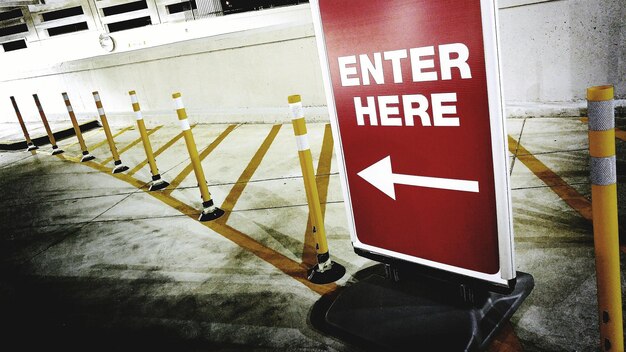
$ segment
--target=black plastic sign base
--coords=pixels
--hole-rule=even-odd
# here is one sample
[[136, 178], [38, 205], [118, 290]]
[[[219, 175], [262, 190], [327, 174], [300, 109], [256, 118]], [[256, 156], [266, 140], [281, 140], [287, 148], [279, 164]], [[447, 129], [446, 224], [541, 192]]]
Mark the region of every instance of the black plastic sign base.
[[342, 278], [346, 271], [345, 267], [333, 261], [330, 268], [322, 272], [317, 264], [311, 268], [307, 269], [307, 277], [309, 281], [315, 284], [326, 284], [334, 282]]
[[163, 189], [170, 185], [169, 184], [169, 183], [165, 181], [161, 180], [155, 180], [157, 181], [153, 181], [149, 188], [149, 191], [155, 191]]
[[198, 219], [198, 220], [202, 222], [207, 221], [211, 221], [221, 217], [221, 216], [225, 214], [225, 211], [221, 209], [216, 207], [213, 212], [208, 213], [202, 212], [201, 213]]
[[112, 171], [113, 174], [120, 173], [129, 170], [129, 167], [125, 165], [120, 165], [122, 164], [115, 166]]
[[330, 305], [325, 314], [325, 319], [311, 318], [313, 324], [326, 324], [321, 329], [362, 346], [367, 350], [378, 351], [418, 350], [423, 351], [478, 351], [487, 348], [496, 334], [518, 308], [534, 287], [534, 278], [529, 274], [518, 271], [514, 290], [507, 294], [487, 291], [469, 292], [467, 287], [424, 278], [396, 281], [388, 275], [372, 274], [342, 290]]

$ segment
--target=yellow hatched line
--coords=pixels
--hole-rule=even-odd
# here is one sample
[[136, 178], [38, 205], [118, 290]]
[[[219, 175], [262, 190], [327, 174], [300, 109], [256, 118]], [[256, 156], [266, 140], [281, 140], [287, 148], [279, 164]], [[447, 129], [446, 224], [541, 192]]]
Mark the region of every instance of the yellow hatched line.
[[[316, 182], [318, 190], [322, 214], [323, 219], [325, 215], [326, 207], [329, 183], [334, 141], [332, 136], [332, 132], [330, 124], [326, 124], [324, 134], [322, 148], [316, 172]], [[304, 240], [302, 256], [302, 263], [307, 266], [311, 266], [317, 264], [317, 257], [316, 244], [312, 229], [311, 217], [309, 213]]]
[[239, 198], [243, 192], [249, 181], [255, 173], [282, 126], [282, 124], [278, 124], [273, 126], [266, 138], [248, 164], [225, 199], [221, 206], [221, 208], [227, 212], [217, 220], [225, 224], [230, 216], [230, 212], [234, 207]]
[[[108, 143], [107, 139], [104, 139], [104, 140], [93, 145], [90, 148], [92, 151]], [[121, 130], [112, 136], [113, 138], [117, 137], [122, 134], [126, 132], [131, 129], [132, 129], [132, 126], [129, 126]]]
[[[153, 154], [155, 158], [175, 143], [181, 138], [183, 137], [183, 132], [181, 132], [156, 151]], [[132, 176], [142, 168], [149, 162], [147, 158], [140, 163], [134, 167], [134, 168], [127, 172], [127, 175]], [[195, 123], [194, 125], [190, 126], [192, 130], [196, 125]]]
[[[65, 160], [71, 161], [76, 163], [80, 163], [80, 158], [73, 157], [65, 154], [57, 154], [56, 157], [60, 159]], [[93, 161], [89, 161], [85, 163], [93, 163]]]
[[591, 204], [589, 200], [579, 193], [558, 175], [539, 160], [513, 138], [509, 135], [508, 139], [509, 147], [509, 151], [515, 155], [517, 149], [516, 158], [520, 161], [559, 196], [563, 200], [573, 209], [577, 211], [582, 217], [589, 221], [592, 221]]
[[[216, 139], [199, 154], [199, 158], [201, 161], [205, 158], [235, 129], [237, 125], [229, 125]], [[191, 172], [193, 170], [193, 166], [191, 162], [170, 182], [170, 186], [169, 186], [161, 192], [165, 194], [170, 195]]]
[[511, 323], [507, 322], [508, 323], [504, 324], [500, 332], [495, 335], [493, 341], [486, 351], [487, 352], [522, 352], [524, 351], [523, 347], [520, 342]]
[[[68, 144], [59, 145], [59, 147], [66, 148], [70, 148], [79, 144], [81, 142], [76, 141]], [[88, 133], [93, 134], [103, 130], [102, 126], [101, 128], [100, 126], [99, 128], [92, 130], [87, 131], [82, 134], [84, 134]], [[105, 141], [106, 143], [106, 140]]]
[[[321, 295], [331, 294], [337, 290], [338, 285], [334, 283], [322, 285], [312, 283], [308, 280], [306, 272], [307, 268], [282, 254], [266, 246], [244, 233], [224, 223], [215, 221], [198, 222], [198, 223], [212, 230], [280, 270], [313, 291]], [[161, 192], [152, 192], [148, 191], [146, 182], [140, 181], [131, 176], [122, 173], [112, 174], [110, 168], [100, 164], [92, 162], [80, 163], [85, 165], [128, 183], [133, 186], [144, 191], [149, 195], [161, 201], [167, 205], [179, 211], [195, 221], [197, 221], [198, 211], [196, 208], [182, 202], [168, 194]], [[71, 159], [57, 154], [59, 158], [73, 161], [79, 163], [78, 159]]]
[[[142, 141], [141, 137], [138, 138], [123, 148], [118, 151], [119, 156], [120, 155], [131, 148]], [[163, 127], [163, 125], [159, 125], [152, 129], [148, 131], [147, 132], [148, 137], [149, 136], [157, 131]], [[110, 157], [101, 162], [102, 165], [105, 165], [113, 160], [113, 157]]]

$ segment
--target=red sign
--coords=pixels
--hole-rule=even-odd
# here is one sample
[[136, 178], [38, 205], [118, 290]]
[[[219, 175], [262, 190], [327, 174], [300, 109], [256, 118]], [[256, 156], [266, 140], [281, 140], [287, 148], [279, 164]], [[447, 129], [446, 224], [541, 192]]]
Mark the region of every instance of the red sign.
[[418, 263], [506, 285], [515, 275], [513, 263], [511, 222], [505, 133], [501, 98], [494, 4], [492, 0], [320, 0], [311, 2], [334, 132], [350, 222], [353, 246], [373, 253]]

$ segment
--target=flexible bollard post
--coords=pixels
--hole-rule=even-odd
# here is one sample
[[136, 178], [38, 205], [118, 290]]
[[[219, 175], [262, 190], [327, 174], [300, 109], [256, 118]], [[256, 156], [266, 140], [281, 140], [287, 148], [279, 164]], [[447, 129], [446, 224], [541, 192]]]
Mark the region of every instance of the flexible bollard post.
[[345, 268], [336, 262], [331, 261], [325, 231], [324, 220], [322, 214], [321, 208], [311, 153], [308, 139], [307, 130], [302, 108], [301, 97], [298, 95], [291, 95], [288, 99], [292, 120], [293, 127], [296, 138], [299, 158], [303, 176], [312, 228], [312, 232], [315, 238], [318, 264], [308, 270], [308, 279], [312, 282], [318, 284], [323, 284], [336, 281], [342, 277], [345, 273]]
[[614, 101], [614, 90], [612, 86], [595, 86], [587, 89], [588, 112], [589, 122], [589, 143], [591, 171], [592, 195], [592, 212], [596, 265], [601, 351], [624, 351], [621, 288], [619, 246], [616, 176]]
[[15, 98], [11, 95], [10, 99], [14, 108], [16, 114], [20, 125], [27, 144], [27, 151], [32, 151], [38, 149], [38, 147], [32, 143], [30, 137], [23, 119], [16, 102]]
[[100, 96], [98, 91], [92, 92], [94, 99], [102, 124], [107, 140], [109, 146], [113, 157], [114, 163], [114, 167], [111, 173], [119, 173], [127, 170], [130, 168], [127, 166], [122, 164], [111, 131], [106, 115], [104, 111]]
[[38, 109], [41, 119], [43, 123], [51, 145], [52, 145], [52, 155], [62, 154], [64, 151], [58, 147], [56, 141], [52, 132], [41, 104], [37, 94], [33, 94], [33, 98]]
[[152, 176], [152, 181], [148, 191], [154, 191], [162, 189], [168, 186], [170, 184], [162, 179], [157, 167], [151, 144], [148, 136], [136, 93], [134, 90], [129, 92], [131, 99], [133, 110], [135, 113], [138, 127], [150, 169]]
[[222, 216], [225, 212], [221, 209], [215, 206], [210, 194], [195, 142], [180, 93], [175, 93], [171, 96], [174, 100], [175, 107], [189, 154], [201, 195], [203, 209], [198, 219], [200, 221], [207, 221], [214, 220]]
[[70, 101], [67, 93], [63, 91], [62, 95], [66, 105], [67, 110], [71, 120], [73, 127], [81, 148], [82, 152], [82, 157], [80, 161], [83, 162], [90, 161], [96, 158], [90, 154], [84, 141], [80, 127], [77, 121]]

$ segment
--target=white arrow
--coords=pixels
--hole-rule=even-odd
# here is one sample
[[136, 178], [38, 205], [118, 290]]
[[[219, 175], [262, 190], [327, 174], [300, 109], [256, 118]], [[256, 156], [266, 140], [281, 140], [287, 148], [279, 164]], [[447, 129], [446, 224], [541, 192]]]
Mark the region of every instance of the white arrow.
[[478, 181], [473, 181], [443, 178], [398, 174], [392, 173], [391, 160], [390, 156], [388, 156], [368, 167], [357, 174], [368, 182], [391, 198], [396, 200], [394, 184], [400, 184], [413, 186], [433, 188], [470, 192], [479, 192], [479, 188]]

